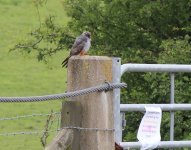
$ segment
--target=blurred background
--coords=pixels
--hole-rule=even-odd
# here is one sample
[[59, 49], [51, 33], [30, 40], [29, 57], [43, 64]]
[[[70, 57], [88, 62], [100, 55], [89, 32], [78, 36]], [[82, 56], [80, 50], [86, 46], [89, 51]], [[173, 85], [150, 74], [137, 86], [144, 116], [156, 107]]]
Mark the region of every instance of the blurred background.
[[[66, 84], [66, 69], [61, 68], [61, 63], [64, 58], [65, 52], [59, 52], [53, 57], [48, 58], [48, 62], [39, 62], [34, 52], [29, 55], [28, 54], [16, 51], [9, 52], [12, 47], [18, 43], [25, 40], [31, 33], [34, 30], [42, 25], [44, 20], [51, 15], [55, 15], [56, 21], [62, 26], [64, 26], [68, 20], [62, 5], [61, 1], [55, 1], [51, 0], [40, 5], [40, 1], [28, 0], [0, 0], [0, 66], [0, 96], [23, 96], [44, 95], [65, 92]], [[0, 120], [0, 135], [5, 133], [26, 132], [32, 132], [36, 131], [40, 132], [45, 129], [48, 116], [35, 116], [35, 114], [49, 114], [52, 112], [59, 112], [61, 108], [61, 100], [57, 101], [27, 103], [0, 103], [0, 118], [3, 119], [28, 115], [34, 115], [34, 117], [28, 117], [10, 120]], [[37, 150], [43, 149], [41, 139], [43, 134], [39, 133], [38, 135], [34, 134], [30, 135], [0, 136], [0, 148], [7, 150]], [[53, 117], [49, 120], [54, 122], [50, 129], [53, 130], [60, 128], [59, 123], [59, 115], [53, 115]], [[50, 133], [50, 139], [56, 135], [56, 131]]]
[[[0, 83], [0, 96], [24, 96], [41, 95], [65, 92], [66, 88], [66, 69], [61, 67], [61, 62], [66, 56], [76, 36], [78, 36], [84, 31], [90, 31], [92, 34], [92, 46], [90, 51], [90, 55], [104, 55], [112, 57], [121, 57], [123, 63], [171, 64], [191, 64], [191, 0], [186, 0], [182, 1], [176, 0], [154, 0], [150, 1], [144, 0], [0, 0]], [[60, 121], [59, 112], [61, 108], [61, 101], [38, 103], [0, 103], [0, 146], [5, 150], [36, 150], [41, 149], [56, 135], [56, 131], [60, 126]], [[122, 90], [121, 99], [122, 103], [170, 103], [170, 84], [169, 75], [164, 73], [127, 73], [121, 79], [128, 84], [128, 89]], [[175, 103], [191, 103], [191, 75], [186, 73], [180, 73], [175, 75]], [[191, 140], [191, 114], [188, 112], [175, 112], [175, 140]], [[132, 141], [137, 140], [136, 137], [138, 127], [143, 114], [127, 113], [126, 115], [127, 125], [123, 132], [123, 141]], [[161, 136], [162, 140], [169, 140], [169, 113], [163, 113], [161, 129]], [[44, 130], [52, 131], [47, 135], [40, 132]], [[15, 135], [14, 133], [23, 132], [24, 130], [24, 134]], [[37, 131], [39, 134], [30, 133]], [[17, 120], [15, 116], [20, 116]]]

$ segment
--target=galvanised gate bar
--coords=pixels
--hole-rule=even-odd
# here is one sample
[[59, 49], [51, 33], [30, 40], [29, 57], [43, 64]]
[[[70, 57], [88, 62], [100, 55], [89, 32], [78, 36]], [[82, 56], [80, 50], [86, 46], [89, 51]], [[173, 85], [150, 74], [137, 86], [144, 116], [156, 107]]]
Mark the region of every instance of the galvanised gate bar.
[[[120, 78], [126, 72], [130, 73], [131, 72], [160, 72], [169, 73], [170, 75], [170, 85], [171, 83], [170, 90], [170, 104], [120, 104], [120, 108], [116, 109], [115, 107], [115, 110], [118, 115], [115, 115], [115, 128], [117, 129], [121, 128], [121, 130], [116, 130], [116, 137], [115, 135], [116, 140], [122, 147], [126, 149], [129, 148], [140, 148], [141, 144], [138, 142], [122, 142], [122, 130], [121, 123], [117, 122], [116, 123], [117, 118], [121, 118], [121, 116], [119, 115], [119, 111], [122, 113], [130, 111], [145, 111], [145, 106], [155, 106], [160, 107], [164, 111], [170, 111], [170, 141], [161, 141], [159, 145], [158, 144], [158, 148], [176, 148], [187, 147], [191, 147], [191, 141], [174, 141], [174, 111], [182, 110], [181, 111], [187, 110], [191, 110], [191, 104], [174, 104], [174, 89], [175, 85], [174, 83], [175, 77], [175, 73], [187, 72], [191, 72], [191, 65], [187, 65], [169, 64], [124, 64], [122, 65], [121, 66], [121, 74], [117, 77]], [[120, 99], [117, 100], [119, 101], [114, 103], [119, 103]], [[120, 70], [116, 70], [117, 73]], [[121, 79], [117, 80], [120, 81], [120, 80]]]

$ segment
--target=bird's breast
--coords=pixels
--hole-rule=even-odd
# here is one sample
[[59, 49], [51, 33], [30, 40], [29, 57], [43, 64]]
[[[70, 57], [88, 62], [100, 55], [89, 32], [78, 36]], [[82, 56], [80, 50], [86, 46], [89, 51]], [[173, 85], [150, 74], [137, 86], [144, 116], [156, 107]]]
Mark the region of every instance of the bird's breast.
[[84, 46], [83, 50], [86, 52], [88, 51], [91, 45], [91, 41], [92, 40], [88, 39]]

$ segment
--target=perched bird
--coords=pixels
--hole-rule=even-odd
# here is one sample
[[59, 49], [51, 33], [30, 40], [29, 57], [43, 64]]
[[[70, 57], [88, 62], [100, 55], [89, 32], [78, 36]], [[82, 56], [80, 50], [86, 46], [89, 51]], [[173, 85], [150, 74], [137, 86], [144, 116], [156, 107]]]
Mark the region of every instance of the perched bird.
[[71, 56], [77, 55], [81, 55], [81, 56], [86, 54], [88, 51], [91, 45], [91, 33], [89, 32], [84, 32], [78, 37], [77, 37], [71, 49], [70, 54], [62, 63], [62, 67], [67, 67], [68, 65], [68, 61]]

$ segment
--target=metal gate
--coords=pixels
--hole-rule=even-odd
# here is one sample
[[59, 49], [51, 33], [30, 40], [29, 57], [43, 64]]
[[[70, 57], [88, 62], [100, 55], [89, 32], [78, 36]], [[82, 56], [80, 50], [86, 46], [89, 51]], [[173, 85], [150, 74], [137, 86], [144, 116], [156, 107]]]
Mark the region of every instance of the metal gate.
[[[116, 69], [116, 67], [114, 67], [115, 73], [114, 78], [115, 76], [115, 81], [119, 82], [122, 75], [126, 72], [160, 72], [169, 73], [170, 75], [170, 104], [120, 104], [120, 107], [116, 107], [119, 106], [120, 100], [120, 98], [115, 98], [114, 106], [115, 116], [114, 114], [115, 126], [115, 139], [124, 149], [133, 148], [140, 148], [141, 144], [138, 142], [122, 142], [122, 133], [121, 120], [119, 123], [119, 118], [121, 119], [120, 111], [122, 113], [136, 111], [143, 111], [145, 110], [145, 106], [156, 106], [160, 107], [163, 111], [170, 111], [170, 141], [161, 141], [159, 145], [158, 144], [158, 148], [176, 148], [191, 147], [191, 141], [174, 141], [174, 111], [178, 111], [178, 110], [182, 111], [187, 110], [191, 110], [191, 104], [175, 104], [174, 99], [174, 92], [175, 82], [174, 84], [175, 77], [175, 73], [184, 72], [191, 72], [191, 65], [186, 65], [166, 64], [123, 64], [125, 65], [121, 65], [120, 70], [121, 71], [120, 75], [116, 76], [117, 71], [119, 75], [119, 69]], [[119, 92], [121, 91], [117, 91], [117, 93]], [[118, 93], [117, 96], [115, 97], [118, 97]]]

